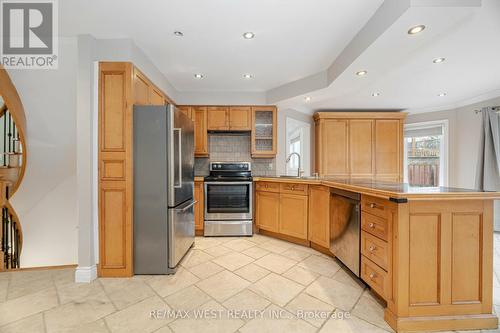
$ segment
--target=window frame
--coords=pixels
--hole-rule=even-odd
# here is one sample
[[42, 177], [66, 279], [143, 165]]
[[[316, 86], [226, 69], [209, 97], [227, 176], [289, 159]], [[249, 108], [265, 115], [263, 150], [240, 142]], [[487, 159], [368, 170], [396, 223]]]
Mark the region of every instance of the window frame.
[[[423, 122], [407, 123], [404, 124], [404, 131], [408, 130], [417, 129], [424, 129], [432, 127], [436, 127], [440, 126], [442, 129], [442, 134], [443, 138], [440, 144], [440, 155], [439, 186], [448, 186], [449, 182], [449, 123], [448, 119], [443, 119], [439, 120], [427, 121]], [[404, 182], [408, 184], [408, 150], [406, 141], [407, 137], [403, 133], [404, 147], [404, 159], [403, 164]]]

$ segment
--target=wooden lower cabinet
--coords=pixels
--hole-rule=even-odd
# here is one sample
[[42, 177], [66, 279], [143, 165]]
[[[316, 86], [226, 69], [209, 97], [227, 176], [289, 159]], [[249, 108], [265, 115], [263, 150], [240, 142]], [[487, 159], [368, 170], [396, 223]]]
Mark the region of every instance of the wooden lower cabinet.
[[308, 240], [325, 248], [329, 248], [330, 244], [330, 211], [329, 207], [330, 203], [330, 188], [323, 186], [309, 186], [309, 199], [308, 232]]
[[204, 181], [195, 181], [194, 188], [194, 199], [196, 202], [194, 208], [195, 230], [196, 235], [203, 235], [204, 227]]
[[259, 229], [261, 229], [273, 232], [278, 232], [278, 228], [280, 216], [280, 195], [279, 193], [260, 191], [256, 191], [256, 224]]
[[291, 194], [287, 193], [280, 193], [280, 215], [278, 232], [283, 234], [301, 239], [307, 240], [308, 236], [308, 228], [307, 224], [308, 216], [308, 196], [304, 195]]

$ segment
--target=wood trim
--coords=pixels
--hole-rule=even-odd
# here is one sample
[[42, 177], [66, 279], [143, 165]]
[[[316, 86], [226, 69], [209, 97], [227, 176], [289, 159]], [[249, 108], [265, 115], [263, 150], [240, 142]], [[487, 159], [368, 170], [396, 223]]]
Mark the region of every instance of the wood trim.
[[338, 112], [334, 111], [329, 112], [325, 111], [317, 112], [313, 115], [314, 120], [325, 119], [341, 119], [339, 118], [349, 119], [405, 119], [409, 113], [406, 112], [392, 111], [368, 112], [360, 111]]

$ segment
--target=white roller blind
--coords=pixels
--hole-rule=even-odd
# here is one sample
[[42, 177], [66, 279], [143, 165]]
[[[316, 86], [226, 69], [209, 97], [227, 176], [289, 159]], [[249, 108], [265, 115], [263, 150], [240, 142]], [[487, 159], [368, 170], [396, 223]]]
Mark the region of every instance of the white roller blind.
[[443, 134], [443, 126], [441, 125], [437, 125], [435, 126], [416, 128], [411, 128], [405, 129], [404, 134], [405, 137], [417, 137], [434, 136], [438, 136]]

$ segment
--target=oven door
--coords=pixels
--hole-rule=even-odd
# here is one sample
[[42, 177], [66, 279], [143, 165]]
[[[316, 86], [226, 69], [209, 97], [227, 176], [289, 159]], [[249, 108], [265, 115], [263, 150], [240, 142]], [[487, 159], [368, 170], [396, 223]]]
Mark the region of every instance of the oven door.
[[204, 213], [205, 220], [252, 220], [253, 204], [253, 187], [252, 182], [226, 182], [219, 181], [215, 182], [205, 182], [205, 215]]

